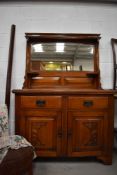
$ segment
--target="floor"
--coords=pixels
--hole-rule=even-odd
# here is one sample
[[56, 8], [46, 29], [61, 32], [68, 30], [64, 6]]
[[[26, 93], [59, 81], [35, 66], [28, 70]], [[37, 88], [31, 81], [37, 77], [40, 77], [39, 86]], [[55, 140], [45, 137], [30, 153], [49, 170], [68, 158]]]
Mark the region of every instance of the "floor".
[[117, 173], [117, 151], [113, 151], [113, 164], [111, 165], [105, 165], [102, 163], [94, 159], [85, 159], [68, 161], [68, 160], [55, 161], [51, 160], [42, 160], [36, 159], [33, 164], [33, 169], [34, 175], [116, 175]]

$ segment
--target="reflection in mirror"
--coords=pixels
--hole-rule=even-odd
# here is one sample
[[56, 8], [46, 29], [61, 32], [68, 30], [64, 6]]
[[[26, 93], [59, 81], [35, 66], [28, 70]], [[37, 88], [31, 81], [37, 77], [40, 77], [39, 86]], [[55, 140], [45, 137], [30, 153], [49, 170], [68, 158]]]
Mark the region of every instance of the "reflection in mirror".
[[32, 69], [44, 71], [44, 70], [49, 71], [94, 71], [94, 45], [88, 44], [65, 42], [59, 43], [61, 42], [51, 42], [47, 43], [43, 42], [42, 43], [32, 44], [31, 47], [31, 61]]

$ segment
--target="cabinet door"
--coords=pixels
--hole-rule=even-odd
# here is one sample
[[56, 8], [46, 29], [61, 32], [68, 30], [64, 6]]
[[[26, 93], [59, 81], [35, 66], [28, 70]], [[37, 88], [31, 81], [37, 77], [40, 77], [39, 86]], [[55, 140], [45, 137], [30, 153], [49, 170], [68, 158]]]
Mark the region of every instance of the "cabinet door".
[[22, 114], [26, 115], [22, 117], [25, 118], [25, 134], [27, 139], [31, 142], [34, 147], [36, 151], [38, 156], [48, 156], [50, 157], [57, 156], [60, 154], [61, 150], [61, 140], [62, 136], [61, 119], [61, 112], [51, 111], [37, 111], [33, 110], [35, 111], [26, 111]]
[[69, 112], [68, 117], [68, 155], [71, 156], [100, 156], [104, 148], [104, 143], [106, 142], [105, 137], [105, 136], [107, 132], [107, 116], [106, 112]]

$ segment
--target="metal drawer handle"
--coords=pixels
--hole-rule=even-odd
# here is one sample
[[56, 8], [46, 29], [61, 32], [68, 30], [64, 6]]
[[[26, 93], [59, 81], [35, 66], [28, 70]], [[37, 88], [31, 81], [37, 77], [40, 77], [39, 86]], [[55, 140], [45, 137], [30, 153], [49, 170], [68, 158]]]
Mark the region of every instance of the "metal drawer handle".
[[87, 107], [89, 107], [93, 106], [93, 101], [84, 101], [83, 105]]
[[44, 107], [46, 103], [46, 101], [44, 100], [37, 100], [36, 103], [36, 105], [40, 107]]

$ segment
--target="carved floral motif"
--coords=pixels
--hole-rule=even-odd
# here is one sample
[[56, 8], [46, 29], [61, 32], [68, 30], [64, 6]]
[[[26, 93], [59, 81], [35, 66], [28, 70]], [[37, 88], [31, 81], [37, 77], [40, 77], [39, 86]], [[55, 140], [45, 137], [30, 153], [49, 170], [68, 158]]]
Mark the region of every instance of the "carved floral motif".
[[84, 122], [85, 127], [87, 127], [89, 129], [90, 137], [88, 141], [85, 145], [88, 146], [96, 146], [98, 143], [98, 123], [93, 121], [94, 122], [91, 122], [87, 121], [89, 122]]

